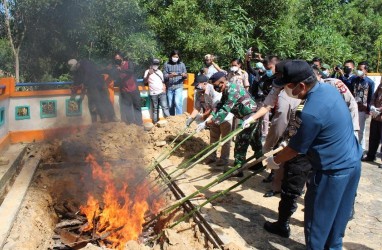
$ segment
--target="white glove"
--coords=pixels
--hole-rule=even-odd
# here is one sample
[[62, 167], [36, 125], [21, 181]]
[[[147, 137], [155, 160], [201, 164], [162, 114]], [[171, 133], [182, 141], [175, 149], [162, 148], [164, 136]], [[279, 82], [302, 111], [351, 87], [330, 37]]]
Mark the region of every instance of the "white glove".
[[380, 116], [380, 112], [375, 110], [376, 111], [370, 111], [371, 116], [374, 118], [376, 118], [379, 114]]
[[249, 127], [250, 127], [250, 126], [254, 121], [255, 123], [255, 119], [251, 116], [245, 120], [242, 125], [242, 128], [245, 129]]
[[370, 108], [370, 111], [378, 111], [376, 107], [372, 105]]
[[189, 127], [194, 120], [194, 118], [190, 117], [186, 120], [186, 126]]
[[197, 122], [195, 123], [199, 123], [198, 124], [202, 122], [203, 122], [203, 115], [199, 114], [197, 114], [194, 120]]
[[266, 163], [267, 161], [267, 168], [271, 169], [275, 169], [276, 170], [280, 168], [280, 164], [278, 164], [274, 161], [274, 157], [273, 156], [268, 158], [267, 157]]
[[200, 132], [206, 128], [206, 121], [203, 122], [199, 124], [198, 125], [196, 131], [196, 132]]

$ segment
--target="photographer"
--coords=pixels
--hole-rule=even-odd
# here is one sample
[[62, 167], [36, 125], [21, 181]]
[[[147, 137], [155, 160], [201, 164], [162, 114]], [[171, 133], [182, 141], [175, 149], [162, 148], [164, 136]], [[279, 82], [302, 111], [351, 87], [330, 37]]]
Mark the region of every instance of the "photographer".
[[344, 62], [343, 67], [344, 65], [343, 70], [340, 65], [337, 65], [334, 69], [335, 74], [334, 74], [333, 78], [337, 78], [343, 82], [349, 89], [353, 94], [354, 89], [351, 83], [352, 81], [356, 76], [353, 74], [355, 66], [355, 62], [352, 60], [348, 60]]

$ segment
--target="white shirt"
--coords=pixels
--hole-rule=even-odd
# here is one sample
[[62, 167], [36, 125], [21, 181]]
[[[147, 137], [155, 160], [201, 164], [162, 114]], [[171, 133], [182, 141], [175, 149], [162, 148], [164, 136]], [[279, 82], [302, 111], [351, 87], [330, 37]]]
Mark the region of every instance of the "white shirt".
[[148, 79], [149, 89], [150, 95], [157, 95], [163, 93], [163, 83], [164, 77], [162, 71], [158, 69], [159, 70], [155, 70], [153, 74], [148, 75], [148, 74], [149, 70], [146, 70], [144, 74], [144, 78], [146, 78], [148, 76]]

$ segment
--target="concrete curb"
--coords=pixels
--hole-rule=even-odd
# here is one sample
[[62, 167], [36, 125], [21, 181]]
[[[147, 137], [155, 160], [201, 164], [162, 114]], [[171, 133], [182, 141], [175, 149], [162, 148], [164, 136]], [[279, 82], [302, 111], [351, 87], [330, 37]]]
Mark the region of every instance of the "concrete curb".
[[22, 203], [32, 179], [36, 169], [40, 161], [40, 155], [36, 155], [32, 158], [26, 159], [23, 167], [12, 186], [12, 189], [8, 193], [0, 207], [0, 250], [4, 247], [17, 215], [21, 207]]

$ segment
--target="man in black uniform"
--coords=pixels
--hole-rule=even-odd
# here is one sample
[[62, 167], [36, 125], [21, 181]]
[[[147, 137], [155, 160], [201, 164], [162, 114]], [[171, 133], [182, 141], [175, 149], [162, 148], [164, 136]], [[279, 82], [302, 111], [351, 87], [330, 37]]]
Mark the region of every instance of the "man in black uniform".
[[[75, 59], [67, 61], [73, 76], [73, 82], [74, 86], [78, 86], [83, 84], [88, 98], [88, 103], [89, 109], [93, 123], [97, 121], [97, 115], [99, 115], [102, 122], [110, 122], [116, 120], [114, 110], [109, 98], [108, 90], [102, 76], [94, 63], [86, 59], [79, 62]], [[71, 99], [74, 99], [76, 93], [75, 92], [74, 88], [72, 88], [72, 95]]]

